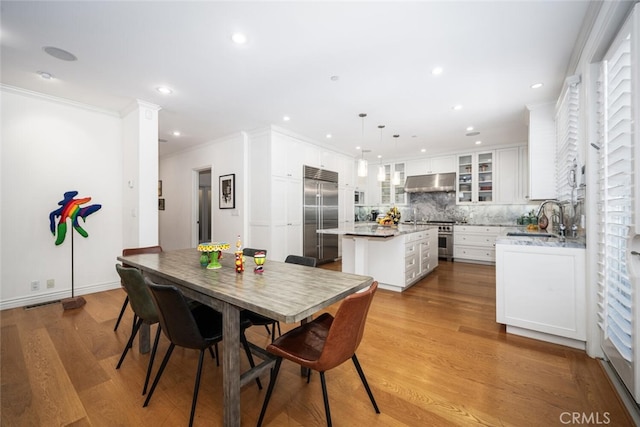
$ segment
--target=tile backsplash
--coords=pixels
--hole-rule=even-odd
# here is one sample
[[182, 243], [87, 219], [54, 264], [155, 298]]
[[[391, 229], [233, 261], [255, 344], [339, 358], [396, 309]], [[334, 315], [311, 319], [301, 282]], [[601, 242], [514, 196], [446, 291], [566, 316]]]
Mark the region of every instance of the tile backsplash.
[[[409, 193], [409, 206], [398, 206], [401, 212], [402, 220], [412, 220], [415, 216], [418, 221], [429, 220], [453, 220], [459, 222], [467, 222], [471, 224], [516, 224], [517, 218], [537, 208], [539, 204], [534, 202], [519, 204], [494, 204], [456, 205], [455, 192], [435, 192], [431, 193]], [[389, 208], [388, 204], [378, 206], [355, 206], [355, 216], [359, 222], [370, 220], [372, 210], [378, 210], [382, 216]]]

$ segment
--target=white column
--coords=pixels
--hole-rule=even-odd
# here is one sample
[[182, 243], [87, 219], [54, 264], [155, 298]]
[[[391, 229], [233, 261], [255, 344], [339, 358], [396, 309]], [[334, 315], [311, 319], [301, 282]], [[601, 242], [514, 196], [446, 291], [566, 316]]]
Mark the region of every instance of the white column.
[[158, 244], [158, 117], [159, 106], [137, 99], [123, 114], [123, 247], [136, 247], [149, 246]]

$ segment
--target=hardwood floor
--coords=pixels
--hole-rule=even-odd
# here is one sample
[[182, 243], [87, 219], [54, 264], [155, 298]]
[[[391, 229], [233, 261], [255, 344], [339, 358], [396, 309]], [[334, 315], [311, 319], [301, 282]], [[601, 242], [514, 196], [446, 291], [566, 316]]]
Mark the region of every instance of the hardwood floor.
[[[334, 426], [458, 426], [465, 425], [520, 426], [566, 425], [572, 413], [585, 414], [613, 426], [634, 425], [597, 361], [581, 351], [506, 334], [503, 327], [495, 323], [495, 271], [493, 267], [442, 261], [436, 271], [402, 294], [379, 289], [372, 304], [363, 340], [357, 354], [382, 413], [376, 415], [350, 361], [326, 374]], [[143, 409], [141, 392], [149, 356], [138, 354], [136, 343], [119, 370], [114, 369], [130, 331], [132, 317], [129, 309], [117, 333], [112, 330], [125, 294], [120, 289], [86, 296], [87, 304], [81, 309], [63, 311], [60, 303], [27, 310], [21, 308], [1, 311], [1, 426], [182, 426], [188, 423], [198, 352], [176, 348], [149, 406]], [[299, 374], [299, 367], [285, 360], [267, 413], [265, 426], [322, 426], [325, 421], [319, 375], [313, 375], [310, 385]], [[221, 369], [210, 358], [206, 358], [194, 425], [220, 425], [222, 421]], [[265, 394], [252, 382], [242, 390], [242, 425], [254, 426]], [[248, 339], [260, 345], [268, 343], [265, 328], [255, 327], [248, 331]], [[159, 349], [154, 373], [169, 343], [163, 337]], [[339, 262], [322, 268], [340, 268]], [[282, 324], [285, 330], [295, 326]]]

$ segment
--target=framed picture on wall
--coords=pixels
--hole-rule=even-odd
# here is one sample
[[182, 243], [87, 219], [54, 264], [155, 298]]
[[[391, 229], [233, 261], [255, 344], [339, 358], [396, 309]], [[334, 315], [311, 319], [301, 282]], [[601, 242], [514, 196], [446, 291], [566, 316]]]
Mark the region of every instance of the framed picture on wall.
[[219, 177], [219, 209], [235, 209], [235, 174], [230, 174], [228, 175], [223, 175]]

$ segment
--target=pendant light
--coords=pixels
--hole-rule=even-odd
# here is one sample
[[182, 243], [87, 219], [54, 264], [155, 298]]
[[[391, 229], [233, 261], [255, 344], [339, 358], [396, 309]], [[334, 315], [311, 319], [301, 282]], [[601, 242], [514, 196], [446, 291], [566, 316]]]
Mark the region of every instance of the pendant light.
[[[377, 181], [381, 182], [385, 180], [385, 169], [383, 165], [382, 166], [382, 162], [380, 159], [380, 164], [378, 168], [377, 179]], [[380, 145], [382, 148], [382, 130], [384, 129], [385, 125], [377, 125], [380, 130]], [[382, 156], [377, 156], [381, 159]]]
[[[401, 180], [400, 173], [399, 171], [394, 171], [393, 176], [392, 183], [394, 186], [398, 186], [401, 184]], [[393, 135], [393, 136], [396, 142], [395, 143], [395, 147], [397, 153], [397, 139], [399, 136], [399, 134], [398, 134]]]
[[[361, 151], [362, 157], [358, 161], [357, 169], [357, 173], [358, 177], [366, 177], [368, 173], [368, 163], [366, 159], [364, 159], [364, 155], [365, 151], [363, 148]], [[361, 146], [362, 147], [364, 143], [364, 120], [367, 115], [366, 113], [360, 113], [359, 116], [362, 120]]]

